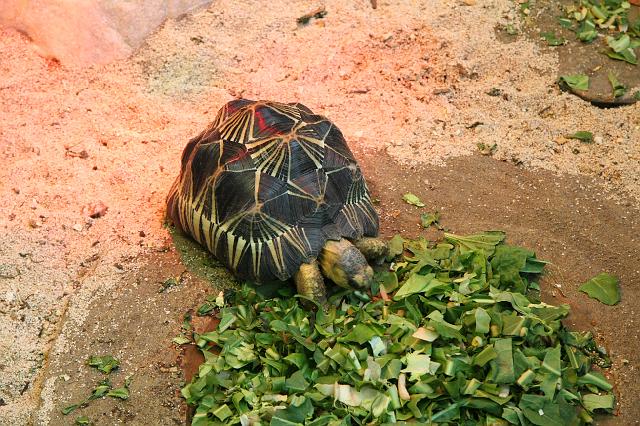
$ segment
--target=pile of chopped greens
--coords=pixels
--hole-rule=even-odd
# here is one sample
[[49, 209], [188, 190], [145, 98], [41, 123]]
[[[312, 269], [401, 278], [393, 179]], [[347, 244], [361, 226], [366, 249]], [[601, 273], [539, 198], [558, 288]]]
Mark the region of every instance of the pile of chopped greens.
[[570, 332], [560, 322], [569, 312], [568, 305], [552, 306], [539, 301], [539, 287], [535, 281], [546, 265], [529, 250], [504, 244], [504, 232], [494, 231], [463, 237], [445, 233], [445, 241], [435, 244], [422, 239], [409, 241], [397, 235], [390, 243], [392, 262], [376, 273], [376, 282], [369, 294], [341, 291], [331, 296], [327, 305], [313, 312], [304, 307], [310, 304], [289, 288], [281, 289], [278, 297], [264, 297], [257, 288], [247, 286], [225, 295], [224, 306], [219, 312], [220, 324], [215, 331], [192, 336], [206, 358], [193, 380], [181, 390], [185, 399], [196, 408], [192, 425], [240, 424], [245, 425], [374, 425], [407, 421], [420, 424], [499, 425], [577, 425], [591, 422], [594, 411], [614, 409], [612, 386], [600, 373], [591, 370], [593, 362], [603, 367], [610, 365], [605, 353], [597, 348], [590, 333]]
[[[581, 0], [567, 8], [568, 18], [560, 18], [560, 23], [563, 27], [573, 29], [578, 39], [583, 42], [591, 42], [597, 38], [600, 31], [615, 34], [605, 37], [610, 50], [605, 53], [613, 59], [625, 61], [634, 65], [638, 63], [635, 49], [640, 47], [640, 19], [631, 22], [629, 18], [630, 3], [626, 0]], [[575, 29], [573, 21], [577, 22]]]

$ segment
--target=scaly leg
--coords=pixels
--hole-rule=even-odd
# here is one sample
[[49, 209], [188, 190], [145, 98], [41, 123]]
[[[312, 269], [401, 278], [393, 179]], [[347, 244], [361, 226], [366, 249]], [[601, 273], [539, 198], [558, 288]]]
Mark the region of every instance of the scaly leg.
[[296, 285], [298, 293], [307, 297], [321, 304], [326, 304], [326, 290], [324, 284], [324, 280], [317, 261], [314, 260], [309, 263], [303, 263], [294, 277], [294, 281]]
[[370, 237], [363, 237], [363, 238], [353, 241], [353, 243], [358, 250], [363, 254], [368, 261], [373, 262], [380, 266], [383, 263], [389, 252], [388, 246], [386, 242], [378, 238]]

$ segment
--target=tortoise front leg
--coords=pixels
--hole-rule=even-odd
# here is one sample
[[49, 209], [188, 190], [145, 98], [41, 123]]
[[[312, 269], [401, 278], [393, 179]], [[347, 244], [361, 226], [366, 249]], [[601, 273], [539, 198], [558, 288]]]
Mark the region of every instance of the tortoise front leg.
[[315, 259], [309, 263], [303, 263], [294, 276], [294, 281], [296, 285], [298, 293], [307, 297], [317, 302], [322, 305], [326, 303], [326, 290], [324, 284], [324, 278], [319, 268], [318, 262]]
[[378, 238], [370, 237], [363, 237], [363, 238], [353, 241], [353, 243], [358, 250], [362, 253], [369, 262], [373, 262], [379, 265], [383, 263], [389, 252], [388, 246], [386, 242]]

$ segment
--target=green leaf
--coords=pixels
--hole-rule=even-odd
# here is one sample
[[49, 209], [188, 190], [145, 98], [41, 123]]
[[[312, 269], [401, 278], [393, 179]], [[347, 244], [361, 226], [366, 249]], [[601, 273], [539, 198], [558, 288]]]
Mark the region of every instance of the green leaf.
[[527, 264], [527, 259], [534, 257], [534, 253], [524, 248], [504, 245], [501, 245], [496, 248], [495, 253], [491, 261], [491, 265], [493, 272], [499, 283], [499, 288], [513, 290], [518, 293], [522, 293], [526, 291], [525, 281], [520, 274]]
[[407, 367], [402, 370], [402, 372], [406, 372], [411, 374], [410, 380], [414, 381], [419, 379], [419, 377], [425, 374], [434, 374], [440, 366], [440, 364], [431, 360], [429, 355], [414, 352], [406, 355], [406, 359]]
[[421, 215], [421, 226], [426, 229], [433, 225], [437, 227], [437, 228], [441, 228], [440, 227], [438, 223], [440, 216], [439, 212], [435, 211], [437, 212], [430, 213], [426, 213]]
[[488, 362], [496, 358], [497, 358], [498, 354], [492, 345], [488, 345], [479, 353], [474, 356], [473, 360], [473, 364], [482, 367]]
[[593, 135], [591, 132], [587, 131], [578, 131], [573, 134], [565, 136], [567, 137], [565, 138], [571, 139], [575, 139], [580, 140], [580, 141], [585, 143], [589, 143], [593, 142]]
[[561, 27], [567, 29], [572, 27], [573, 26], [573, 22], [569, 19], [565, 18], [558, 18], [558, 21]]
[[491, 317], [489, 315], [483, 308], [479, 307], [475, 309], [475, 332], [478, 334], [485, 334], [489, 332], [490, 328]]
[[590, 412], [592, 412], [598, 409], [608, 410], [612, 410], [615, 404], [615, 400], [613, 395], [609, 394], [603, 395], [587, 394], [582, 396], [582, 402], [585, 408]]
[[435, 294], [441, 294], [447, 289], [451, 287], [449, 284], [441, 282], [435, 278], [435, 274], [431, 273], [426, 275], [412, 274], [409, 278], [398, 290], [393, 297], [394, 300], [400, 300], [412, 294], [421, 293], [427, 296]]
[[579, 290], [589, 295], [589, 297], [599, 300], [599, 301], [608, 305], [616, 305], [620, 300], [619, 286], [618, 279], [613, 275], [606, 273], [601, 273], [588, 281], [578, 288]]
[[632, 48], [628, 48], [620, 52], [610, 51], [606, 53], [610, 58], [627, 62], [634, 65], [638, 64], [637, 56]]
[[229, 417], [233, 416], [233, 413], [229, 407], [225, 404], [224, 404], [211, 411], [213, 415], [217, 417], [220, 421], [223, 421]]
[[494, 347], [497, 357], [491, 361], [491, 365], [493, 373], [493, 381], [496, 383], [512, 383], [516, 380], [514, 371], [512, 347], [513, 347], [511, 338], [503, 338], [494, 340]]
[[631, 40], [628, 34], [622, 34], [617, 38], [611, 37], [607, 37], [607, 44], [614, 52], [618, 53], [622, 52], [630, 47]]
[[303, 372], [299, 370], [294, 373], [290, 377], [285, 380], [285, 388], [289, 394], [295, 393], [299, 393], [304, 392], [308, 387], [310, 383], [305, 380]]
[[583, 74], [576, 74], [574, 75], [564, 75], [560, 77], [560, 83], [561, 87], [565, 88], [567, 87], [574, 90], [589, 90], [589, 77]]
[[90, 421], [88, 417], [86, 416], [80, 416], [75, 419], [75, 424], [78, 425], [90, 425]]
[[542, 396], [525, 394], [522, 397], [518, 406], [522, 411], [524, 415], [529, 421], [535, 425], [544, 426], [566, 426], [566, 425], [560, 415], [560, 409], [558, 404], [548, 401]]
[[376, 276], [378, 281], [387, 293], [390, 293], [397, 289], [399, 285], [398, 278], [395, 272], [389, 271], [384, 271]]
[[505, 239], [505, 233], [501, 231], [487, 231], [482, 233], [466, 236], [460, 236], [448, 233], [445, 233], [445, 240], [458, 244], [463, 251], [473, 251], [477, 250], [482, 251], [488, 256], [492, 255], [497, 245]]
[[116, 398], [124, 400], [128, 399], [130, 395], [127, 387], [120, 387], [122, 388], [113, 389], [109, 391], [106, 395], [106, 396], [114, 398]]
[[520, 269], [520, 273], [526, 273], [539, 274], [543, 272], [544, 268], [549, 262], [538, 259], [532, 257], [526, 258], [525, 266]]
[[548, 349], [542, 364], [542, 371], [545, 371], [550, 374], [557, 377], [561, 377], [561, 358], [560, 360], [561, 353], [561, 349], [560, 345], [558, 345], [552, 349]]
[[560, 46], [564, 44], [565, 43], [565, 39], [561, 37], [557, 37], [555, 33], [553, 32], [543, 32], [542, 31], [541, 36], [546, 41], [549, 46]]
[[177, 336], [173, 339], [172, 340], [175, 344], [179, 345], [183, 345], [191, 342], [191, 340], [182, 334]]
[[425, 207], [425, 204], [415, 195], [411, 193], [407, 193], [403, 195], [403, 200], [409, 204], [419, 207]]
[[288, 407], [284, 409], [280, 409], [276, 410], [270, 424], [272, 426], [301, 424], [313, 416], [314, 410], [312, 402], [307, 398], [299, 396], [301, 397], [294, 397]]
[[606, 380], [606, 378], [599, 373], [595, 372], [590, 372], [578, 378], [577, 383], [579, 385], [589, 384], [594, 385], [603, 390], [608, 391], [612, 390], [613, 386]]
[[74, 404], [70, 405], [61, 409], [61, 411], [63, 415], [67, 415], [71, 413], [83, 405], [81, 404]]
[[443, 409], [434, 413], [431, 417], [431, 421], [438, 423], [443, 422], [450, 422], [448, 421], [459, 419], [460, 415], [460, 407], [463, 405], [464, 401], [459, 401], [455, 403], [450, 404]]
[[627, 89], [626, 86], [619, 81], [616, 76], [613, 72], [609, 71], [608, 75], [608, 79], [612, 87], [613, 96], [616, 98], [624, 95], [625, 94]]
[[110, 383], [107, 381], [103, 381], [94, 389], [91, 395], [92, 396], [89, 396], [88, 400], [92, 400], [100, 398], [105, 396], [111, 387]]
[[161, 283], [161, 287], [159, 291], [160, 293], [164, 292], [172, 287], [179, 285], [179, 278], [174, 277], [170, 277], [163, 282]]
[[109, 374], [113, 370], [118, 368], [120, 364], [119, 360], [110, 355], [104, 356], [90, 356], [87, 360], [87, 365], [94, 367], [105, 374]]
[[348, 342], [350, 341], [355, 342], [361, 345], [371, 340], [372, 337], [376, 336], [380, 336], [384, 334], [384, 328], [379, 325], [375, 324], [369, 324], [359, 323], [353, 328], [343, 337], [338, 338], [338, 341], [344, 342]]
[[224, 309], [222, 315], [219, 325], [218, 323], [217, 331], [219, 332], [223, 332], [232, 325], [234, 324], [237, 319], [237, 317], [234, 312]]
[[454, 339], [460, 341], [464, 340], [464, 336], [458, 331], [462, 328], [462, 325], [458, 325], [452, 324], [444, 320], [444, 318], [441, 312], [436, 310], [432, 312], [426, 317], [430, 319], [428, 323], [439, 335], [445, 338]]
[[595, 24], [589, 18], [581, 23], [576, 33], [578, 39], [583, 42], [590, 42], [594, 40], [598, 35]]
[[213, 311], [216, 307], [215, 303], [209, 302], [205, 302], [197, 309], [196, 314], [199, 316], [204, 316], [208, 314]]
[[388, 258], [391, 260], [397, 256], [403, 253], [404, 249], [404, 239], [399, 235], [395, 235], [389, 242], [389, 253]]

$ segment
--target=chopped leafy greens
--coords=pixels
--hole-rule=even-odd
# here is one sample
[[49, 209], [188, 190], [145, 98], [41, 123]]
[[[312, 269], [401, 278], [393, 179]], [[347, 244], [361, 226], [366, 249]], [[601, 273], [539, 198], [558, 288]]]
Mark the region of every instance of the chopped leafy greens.
[[638, 63], [637, 56], [634, 49], [640, 47], [640, 19], [636, 17], [635, 20], [631, 19], [629, 13], [631, 6], [627, 0], [576, 0], [573, 5], [566, 7], [568, 17], [559, 19], [560, 25], [565, 28], [573, 28], [572, 19], [578, 22], [578, 28], [574, 30], [578, 40], [588, 43], [599, 37], [599, 30], [604, 37], [606, 34], [617, 33], [616, 37], [606, 35], [606, 40], [609, 50], [605, 52], [610, 58], [625, 61], [634, 65]]
[[376, 272], [377, 286], [383, 292], [363, 299], [346, 290], [336, 290], [323, 309], [311, 313], [289, 288], [280, 290], [281, 297], [266, 299], [248, 285], [225, 294], [224, 305], [217, 314], [222, 320], [217, 330], [195, 336], [195, 342], [206, 358], [193, 380], [182, 389], [182, 396], [195, 407], [192, 425], [243, 424], [304, 425], [372, 425], [404, 422], [426, 424], [564, 425], [588, 423], [594, 410], [612, 411], [615, 403], [609, 382], [602, 375], [591, 370], [596, 346], [590, 333], [569, 332], [560, 321], [570, 313], [567, 305], [553, 306], [539, 301], [536, 280], [545, 265], [529, 250], [504, 244], [504, 232], [494, 231], [465, 236], [445, 234], [446, 241], [435, 244], [425, 240], [407, 240], [399, 236], [393, 238], [389, 269]]

